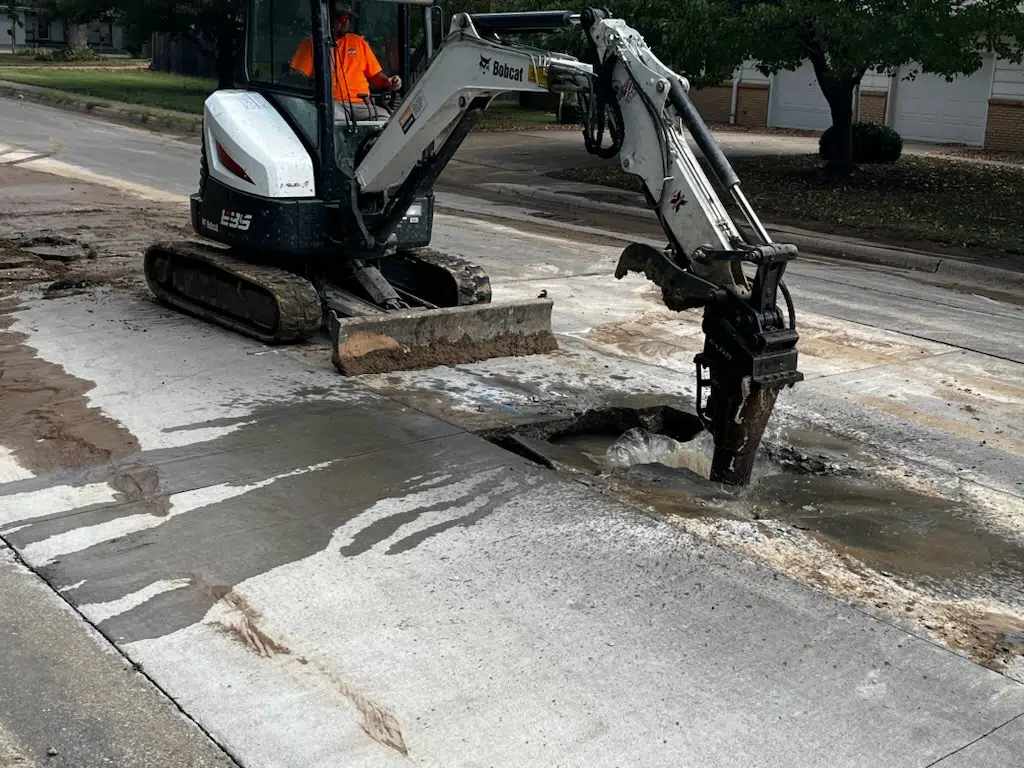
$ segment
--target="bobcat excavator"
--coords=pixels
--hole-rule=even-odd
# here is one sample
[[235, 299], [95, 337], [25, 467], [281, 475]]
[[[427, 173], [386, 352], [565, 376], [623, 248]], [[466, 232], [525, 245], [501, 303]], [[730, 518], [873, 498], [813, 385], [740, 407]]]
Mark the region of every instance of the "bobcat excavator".
[[[711, 480], [738, 485], [749, 483], [754, 457], [780, 389], [799, 382], [794, 307], [781, 277], [796, 247], [773, 243], [742, 192], [737, 177], [688, 98], [688, 81], [664, 66], [633, 27], [602, 9], [453, 15], [447, 35], [436, 0], [361, 0], [358, 33], [377, 44], [386, 71], [402, 75], [401, 93], [361, 94], [367, 107], [391, 95], [401, 100], [377, 119], [360, 119], [333, 96], [334, 59], [351, 52], [340, 50], [332, 32], [332, 0], [250, 0], [246, 20], [246, 88], [216, 91], [205, 101], [199, 190], [191, 198], [192, 227], [205, 240], [153, 244], [145, 254], [145, 276], [156, 297], [175, 308], [268, 343], [300, 342], [329, 327], [334, 367], [348, 375], [479, 361], [497, 356], [539, 354], [558, 348], [551, 329], [551, 300], [493, 303], [485, 271], [464, 259], [430, 249], [435, 181], [495, 97], [514, 92], [575, 94], [583, 106], [585, 148], [639, 178], [668, 238], [663, 250], [635, 243], [624, 250], [614, 275], [641, 272], [660, 287], [665, 305], [675, 311], [703, 307], [704, 350], [696, 356], [697, 413], [716, 443]], [[582, 60], [522, 43], [522, 35], [580, 27], [589, 53]], [[684, 138], [683, 125], [755, 234], [753, 243], [745, 241]], [[312, 41], [313, 77], [296, 73], [289, 63], [298, 45]], [[757, 268], [753, 278], [744, 273], [744, 264]]]

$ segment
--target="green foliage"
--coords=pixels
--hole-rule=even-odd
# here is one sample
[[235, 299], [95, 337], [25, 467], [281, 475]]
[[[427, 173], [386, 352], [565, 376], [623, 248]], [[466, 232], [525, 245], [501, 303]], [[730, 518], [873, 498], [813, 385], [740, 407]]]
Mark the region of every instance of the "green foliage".
[[[860, 121], [852, 123], [852, 142], [853, 160], [855, 164], [866, 163], [895, 163], [902, 154], [903, 144], [901, 136], [891, 127], [871, 121]], [[829, 127], [819, 139], [819, 155], [826, 160], [835, 155], [835, 127]]]
[[976, 72], [992, 50], [1011, 62], [1024, 60], [1024, 11], [1017, 0], [854, 0], [839, 2], [832, 0], [721, 0], [721, 7], [729, 7], [746, 32], [745, 52], [765, 75], [794, 69], [808, 59], [813, 65], [818, 84], [831, 109], [836, 137], [830, 144], [829, 168], [846, 173], [855, 163], [851, 141], [852, 99], [855, 87], [869, 70], [890, 75], [905, 66], [912, 67], [909, 77], [921, 71], [951, 78]]
[[63, 21], [71, 27], [89, 23], [95, 20], [106, 18], [112, 9], [109, 0], [27, 0], [25, 6], [44, 13], [51, 18]]
[[[717, 84], [730, 77], [735, 67], [743, 60], [742, 30], [734, 29], [736, 19], [721, 0], [607, 0], [595, 6], [606, 8], [615, 16], [622, 18], [641, 33], [655, 54], [667, 65], [687, 78], [694, 88]], [[557, 0], [446, 0], [442, 4], [447, 22], [453, 12], [487, 12], [576, 9], [581, 6]], [[578, 27], [564, 31], [524, 36], [523, 42], [582, 58], [585, 52], [585, 35]]]
[[217, 85], [211, 80], [138, 70], [134, 71], [116, 70], [80, 70], [57, 67], [0, 67], [0, 79], [61, 91], [113, 102], [120, 102], [197, 114], [201, 114], [205, 100]]
[[561, 104], [558, 114], [558, 122], [563, 125], [582, 125], [585, 119], [582, 105], [571, 95], [566, 95]]
[[808, 57], [828, 83], [850, 80], [857, 82], [866, 71], [893, 72], [899, 67], [917, 62], [921, 70], [949, 77], [970, 73], [980, 68], [988, 51], [995, 50], [1006, 58], [1020, 62], [1024, 31], [1024, 15], [1017, 0], [986, 0], [977, 3], [960, 0], [858, 0], [849, 3], [830, 0], [789, 0], [783, 3], [756, 1], [743, 3], [738, 16], [751, 34], [747, 52], [757, 58], [764, 74], [795, 68]]
[[68, 47], [52, 50], [50, 60], [57, 61], [73, 62], [80, 61], [90, 61], [98, 58], [97, 54], [87, 45], [68, 45]]

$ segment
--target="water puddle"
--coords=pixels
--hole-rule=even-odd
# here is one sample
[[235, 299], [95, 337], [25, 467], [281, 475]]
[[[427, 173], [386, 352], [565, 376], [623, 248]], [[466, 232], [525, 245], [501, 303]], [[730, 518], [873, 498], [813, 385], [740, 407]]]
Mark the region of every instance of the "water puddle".
[[494, 442], [556, 470], [586, 474], [625, 498], [664, 513], [690, 517], [781, 521], [805, 532], [836, 553], [848, 555], [887, 575], [961, 594], [991, 594], [992, 585], [1008, 585], [1017, 592], [1024, 583], [1024, 544], [986, 529], [968, 503], [912, 490], [873, 470], [875, 461], [864, 447], [838, 436], [798, 429], [766, 443], [750, 487], [735, 489], [708, 481], [714, 443], [693, 415], [667, 408], [645, 411], [588, 412], [575, 423], [563, 421], [514, 430]]

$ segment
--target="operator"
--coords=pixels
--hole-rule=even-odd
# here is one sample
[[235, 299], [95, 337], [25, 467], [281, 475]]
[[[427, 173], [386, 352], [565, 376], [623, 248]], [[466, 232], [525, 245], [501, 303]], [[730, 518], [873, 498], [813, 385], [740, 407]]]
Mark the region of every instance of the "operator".
[[[386, 108], [376, 105], [369, 100], [370, 84], [385, 88], [400, 89], [402, 82], [398, 75], [389, 76], [385, 75], [374, 53], [365, 38], [349, 31], [353, 18], [358, 18], [350, 3], [342, 1], [334, 4], [332, 10], [332, 30], [336, 40], [332, 78], [336, 119], [342, 119], [338, 106], [344, 105], [344, 115], [352, 115], [356, 121], [391, 116]], [[309, 77], [313, 77], [313, 55], [312, 38], [306, 38], [298, 47], [290, 62], [291, 67]]]

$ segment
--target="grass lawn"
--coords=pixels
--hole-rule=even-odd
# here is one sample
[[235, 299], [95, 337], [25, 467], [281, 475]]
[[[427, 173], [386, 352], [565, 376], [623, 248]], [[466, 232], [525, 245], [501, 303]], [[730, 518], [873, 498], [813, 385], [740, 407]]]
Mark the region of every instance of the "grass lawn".
[[554, 112], [526, 110], [511, 102], [495, 101], [489, 106], [480, 122], [474, 130], [478, 131], [499, 132], [517, 131], [562, 130], [579, 131], [583, 129], [579, 126], [558, 124]]
[[[1024, 170], [942, 158], [905, 155], [893, 165], [865, 165], [858, 168], [854, 176], [842, 183], [821, 177], [819, 170], [821, 163], [815, 155], [743, 157], [731, 159], [746, 194], [761, 217], [768, 222], [922, 247], [938, 243], [956, 247], [1024, 254]], [[550, 173], [555, 178], [641, 191], [637, 179], [611, 164], [597, 168], [572, 169]]]
[[0, 67], [0, 79], [94, 97], [98, 100], [117, 101], [200, 114], [205, 98], [216, 88], [216, 82], [212, 80], [145, 71], [107, 71], [67, 69], [52, 67]]
[[[205, 98], [216, 88], [216, 81], [147, 71], [116, 70], [104, 71], [48, 67], [5, 67], [7, 58], [0, 61], [0, 79], [94, 97], [98, 100], [116, 101], [201, 114]], [[475, 130], [481, 131], [582, 130], [579, 126], [558, 124], [552, 112], [524, 110], [514, 103], [496, 101], [487, 111]]]
[[141, 60], [118, 57], [102, 57], [80, 61], [40, 60], [36, 59], [34, 54], [26, 54], [18, 53], [0, 55], [0, 67], [13, 66], [46, 67], [65, 67], [69, 66], [82, 67], [125, 67], [138, 64]]

